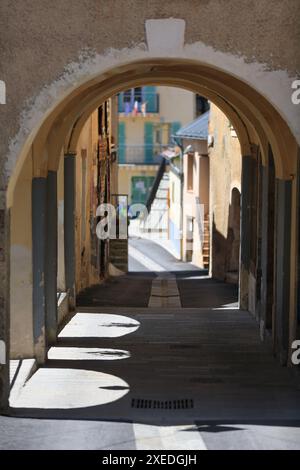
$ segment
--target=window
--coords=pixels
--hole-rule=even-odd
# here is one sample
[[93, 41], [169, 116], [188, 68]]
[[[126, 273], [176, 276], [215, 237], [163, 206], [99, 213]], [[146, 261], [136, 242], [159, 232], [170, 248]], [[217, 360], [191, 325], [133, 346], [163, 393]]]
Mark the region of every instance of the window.
[[170, 123], [154, 123], [153, 127], [154, 135], [154, 143], [157, 145], [168, 145], [170, 141], [169, 142], [170, 127]]
[[137, 87], [128, 89], [118, 94], [118, 110], [120, 113], [124, 113], [128, 114], [134, 111], [140, 113], [141, 113], [144, 117], [146, 113], [155, 113], [159, 112], [159, 105], [158, 94], [157, 94], [154, 86], [148, 86], [144, 87]]
[[195, 113], [196, 117], [197, 117], [203, 114], [207, 111], [209, 110], [209, 103], [207, 99], [197, 94], [196, 97]]
[[136, 101], [140, 103], [142, 102], [142, 87], [137, 87], [135, 88], [134, 89], [134, 101]]
[[123, 98], [123, 102], [126, 103], [131, 103], [132, 101], [134, 102], [136, 101], [140, 103], [142, 102], [142, 87], [138, 87], [124, 91]]
[[156, 129], [155, 134], [155, 143], [157, 144], [161, 144], [162, 142], [162, 130], [160, 129]]
[[193, 189], [193, 176], [194, 158], [194, 154], [188, 154], [187, 157], [187, 189], [188, 191], [192, 191]]
[[131, 101], [131, 88], [130, 90], [126, 90], [124, 93], [123, 98], [123, 102], [126, 103], [130, 103]]

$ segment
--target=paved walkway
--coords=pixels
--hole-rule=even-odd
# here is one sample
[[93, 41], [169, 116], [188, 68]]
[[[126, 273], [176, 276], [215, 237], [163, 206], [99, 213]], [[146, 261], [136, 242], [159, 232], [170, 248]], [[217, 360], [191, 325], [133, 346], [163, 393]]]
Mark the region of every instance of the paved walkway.
[[[85, 449], [300, 449], [300, 393], [289, 369], [280, 367], [277, 361], [273, 359], [268, 344], [260, 342], [257, 324], [250, 314], [232, 307], [235, 301], [235, 290], [207, 278], [205, 274], [190, 266], [181, 266], [181, 272], [168, 273], [166, 257], [153, 258], [154, 251], [140, 243], [133, 247], [165, 268], [154, 273], [143, 268], [143, 275], [130, 274], [108, 284], [89, 306], [82, 307], [61, 332], [56, 346], [50, 349], [47, 364], [35, 373], [11, 404], [13, 417], [0, 417], [0, 448]], [[186, 308], [187, 303], [195, 301], [197, 290], [200, 294], [197, 308]], [[124, 306], [119, 306], [118, 291]], [[208, 307], [209, 298], [213, 300], [213, 306]], [[127, 282], [132, 282], [131, 287], [126, 291]]]
[[[81, 293], [77, 300], [77, 306], [99, 306], [133, 307], [162, 306], [162, 304], [154, 303], [155, 290], [162, 288], [168, 283], [168, 290], [174, 285], [170, 293], [169, 302], [165, 301], [164, 305], [178, 306], [193, 308], [238, 307], [237, 298], [238, 294], [236, 286], [209, 279], [206, 270], [202, 270], [190, 263], [185, 263], [180, 261], [160, 244], [150, 240], [136, 237], [130, 240], [129, 247], [129, 273], [123, 276], [112, 278], [104, 284], [87, 289]], [[170, 300], [173, 295], [180, 297], [175, 303]]]

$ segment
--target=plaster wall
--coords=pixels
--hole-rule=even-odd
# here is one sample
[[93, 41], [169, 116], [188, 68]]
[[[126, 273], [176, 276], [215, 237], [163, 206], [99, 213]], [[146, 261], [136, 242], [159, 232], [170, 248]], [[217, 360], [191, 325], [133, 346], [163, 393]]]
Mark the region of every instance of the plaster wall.
[[231, 194], [234, 187], [241, 191], [241, 155], [240, 144], [232, 129], [228, 119], [216, 106], [212, 104], [210, 112], [209, 133], [213, 138], [213, 146], [209, 148], [210, 176], [210, 213], [211, 235], [211, 276], [224, 280], [228, 269], [228, 251], [230, 248], [228, 240], [229, 220], [229, 212], [231, 201]]
[[188, 239], [191, 235], [189, 233], [188, 221], [193, 219], [193, 232], [192, 236], [193, 242], [191, 261], [196, 265], [202, 268], [203, 264], [202, 248], [204, 224], [204, 216], [208, 213], [209, 207], [209, 164], [207, 154], [207, 142], [194, 139], [183, 139], [183, 147], [192, 146], [193, 154], [193, 188], [189, 190], [188, 183], [188, 163], [189, 155], [184, 153], [183, 160], [184, 177], [183, 196], [183, 258], [188, 261], [188, 251], [190, 251]]
[[144, 122], [159, 122], [159, 115], [148, 115], [147, 117], [139, 116], [125, 116], [120, 115], [119, 118], [120, 122], [125, 122], [125, 141], [126, 145], [133, 146], [143, 146], [145, 142], [144, 141]]
[[158, 166], [154, 165], [119, 165], [118, 170], [118, 190], [120, 194], [128, 194], [128, 204], [131, 204], [131, 183], [132, 177], [139, 176], [150, 176], [155, 177], [157, 173]]
[[166, 87], [158, 86], [157, 91], [159, 95], [159, 105], [160, 103], [159, 112], [161, 121], [170, 123], [175, 121], [179, 121], [181, 126], [185, 125], [194, 119], [195, 115], [195, 94], [191, 92], [179, 88], [171, 87]]
[[[300, 6], [298, 0], [272, 1], [272, 8], [268, 0], [247, 1], [229, 0], [224, 8], [223, 2], [208, 2], [204, 0], [196, 9], [193, 0], [183, 3], [167, 1], [163, 6], [155, 1], [143, 6], [136, 0], [124, 3], [117, 0], [108, 3], [90, 0], [83, 5], [79, 0], [72, 2], [72, 6], [65, 0], [60, 3], [60, 9], [51, 4], [34, 4], [34, 9], [24, 7], [23, 1], [16, 1], [12, 12], [9, 1], [1, 3], [3, 44], [2, 55], [3, 77], [7, 86], [7, 102], [1, 128], [0, 155], [6, 155], [3, 161], [5, 170], [1, 174], [2, 188], [14, 167], [21, 149], [31, 132], [33, 137], [40, 120], [74, 88], [74, 83], [79, 84], [130, 61], [162, 57], [199, 61], [228, 72], [250, 84], [271, 102], [281, 114], [300, 144], [299, 108], [291, 102], [292, 83], [296, 79], [299, 68], [298, 55], [294, 53], [299, 42], [299, 16]], [[22, 83], [17, 89], [14, 85], [15, 76], [22, 76]], [[165, 37], [158, 48], [156, 39], [158, 31]], [[259, 20], [268, 16], [268, 21], [261, 29]], [[139, 12], [132, 28], [132, 11]], [[108, 32], [106, 27], [109, 16], [113, 18]], [[15, 60], [11, 62], [11, 55], [15, 50], [23, 53], [15, 53]], [[65, 22], [66, 16], [73, 28], [68, 28]], [[102, 27], [106, 30], [105, 39], [100, 33]], [[217, 29], [210, 26], [212, 21], [219, 25]], [[48, 68], [37, 66], [45, 61]], [[89, 24], [89, 28], [81, 28], [82, 24]], [[150, 17], [162, 19], [152, 21]], [[226, 31], [230, 31], [230, 41]]]
[[78, 292], [99, 280], [90, 261], [90, 249], [91, 239], [90, 234], [91, 228], [90, 224], [91, 220], [96, 215], [92, 213], [91, 202], [91, 192], [95, 182], [95, 167], [94, 165], [97, 152], [98, 134], [98, 113], [96, 110], [87, 121], [82, 130], [77, 144], [76, 165], [76, 206], [75, 215], [76, 251], [76, 291]]
[[31, 192], [32, 170], [32, 159], [28, 158], [19, 177], [14, 196], [14, 205], [11, 211], [11, 233], [10, 278], [11, 287], [10, 292], [10, 314], [11, 312], [10, 327], [11, 334], [10, 341], [11, 345], [10, 354], [12, 359], [33, 357], [33, 336], [32, 313], [32, 261], [31, 216]]

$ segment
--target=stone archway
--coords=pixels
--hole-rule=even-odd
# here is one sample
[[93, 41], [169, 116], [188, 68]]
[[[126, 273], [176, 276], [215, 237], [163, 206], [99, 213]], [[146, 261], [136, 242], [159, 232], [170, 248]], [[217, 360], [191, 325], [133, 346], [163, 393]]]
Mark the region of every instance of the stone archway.
[[[260, 146], [264, 166], [268, 161], [268, 144], [272, 146], [278, 183], [278, 190], [282, 198], [281, 217], [285, 220], [291, 219], [291, 234], [281, 234], [283, 246], [288, 238], [293, 250], [297, 243], [294, 235], [296, 228], [296, 184], [294, 179], [300, 136], [295, 120], [297, 111], [275, 93], [282, 87], [282, 78], [272, 71], [268, 72], [261, 78], [259, 65], [248, 64], [238, 57], [230, 57], [201, 44], [184, 44], [184, 32], [185, 24], [183, 20], [148, 20], [146, 24], [147, 49], [144, 45], [93, 56], [89, 55], [73, 65], [70, 71], [41, 91], [23, 115], [23, 122], [7, 154], [5, 178], [8, 184], [3, 211], [3, 228], [8, 238], [9, 232], [9, 210], [12, 206], [19, 175], [29, 158], [32, 163], [32, 179], [45, 179], [50, 171], [57, 172], [61, 149], [65, 148], [65, 153], [72, 153], [83, 124], [92, 111], [107, 98], [123, 89], [144, 84], [162, 84], [182, 87], [201, 94], [216, 103], [227, 115], [235, 127], [240, 140], [245, 167], [243, 181], [244, 194], [242, 204], [247, 207], [249, 184], [255, 156], [254, 146]], [[241, 289], [241, 304], [247, 308], [249, 264], [249, 256], [246, 237], [242, 241], [246, 249], [242, 258]], [[9, 300], [4, 295], [2, 328], [4, 340], [7, 344]], [[4, 247], [8, 291], [9, 254], [10, 248], [8, 241]], [[245, 211], [242, 224], [244, 235], [249, 228], [249, 219]], [[295, 266], [288, 264], [290, 275], [295, 276]], [[282, 299], [281, 311], [289, 299], [285, 294]], [[156, 38], [163, 34], [163, 44], [158, 44]], [[290, 77], [284, 76], [285, 83], [290, 86]], [[7, 378], [7, 365], [2, 376]], [[290, 286], [290, 278], [283, 287]], [[290, 94], [285, 88], [285, 97]], [[291, 304], [288, 311], [294, 311]]]

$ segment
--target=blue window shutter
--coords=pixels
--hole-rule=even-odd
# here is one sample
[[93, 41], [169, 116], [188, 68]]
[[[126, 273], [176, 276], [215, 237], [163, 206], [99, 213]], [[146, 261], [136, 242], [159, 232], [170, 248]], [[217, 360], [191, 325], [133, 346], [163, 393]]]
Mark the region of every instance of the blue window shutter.
[[124, 104], [123, 102], [124, 98], [124, 93], [122, 92], [118, 94], [118, 112], [124, 112]]
[[144, 133], [145, 153], [145, 162], [148, 163], [152, 162], [153, 158], [153, 123], [151, 122], [145, 122], [144, 125]]
[[172, 136], [176, 134], [176, 133], [181, 127], [181, 123], [179, 121], [175, 121], [171, 123], [171, 143], [173, 143], [173, 139]]
[[149, 113], [154, 113], [158, 112], [157, 105], [157, 98], [156, 87], [154, 86], [148, 86], [144, 88], [143, 93], [144, 98], [146, 102], [146, 112]]
[[119, 122], [118, 127], [118, 149], [119, 149], [118, 153], [119, 163], [125, 163], [126, 161], [126, 156], [125, 137], [125, 122]]

